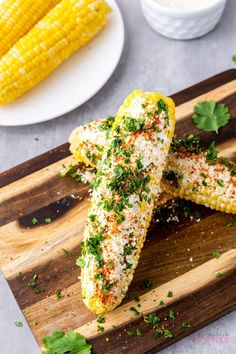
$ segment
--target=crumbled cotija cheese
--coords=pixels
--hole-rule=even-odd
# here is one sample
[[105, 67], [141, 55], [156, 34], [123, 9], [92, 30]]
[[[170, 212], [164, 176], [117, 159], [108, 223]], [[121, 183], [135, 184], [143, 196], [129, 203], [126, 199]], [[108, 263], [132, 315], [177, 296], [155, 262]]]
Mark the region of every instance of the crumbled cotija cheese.
[[168, 7], [179, 9], [188, 9], [200, 7], [207, 4], [212, 2], [216, 0], [154, 0], [157, 1], [159, 3]]

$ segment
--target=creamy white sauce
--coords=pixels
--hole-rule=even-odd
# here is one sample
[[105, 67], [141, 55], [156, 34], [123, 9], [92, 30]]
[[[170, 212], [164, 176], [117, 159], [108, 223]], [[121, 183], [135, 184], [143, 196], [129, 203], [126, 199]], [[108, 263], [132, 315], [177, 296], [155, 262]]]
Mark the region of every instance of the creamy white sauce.
[[216, 0], [154, 0], [157, 2], [165, 6], [177, 9], [189, 9], [201, 7], [208, 4]]

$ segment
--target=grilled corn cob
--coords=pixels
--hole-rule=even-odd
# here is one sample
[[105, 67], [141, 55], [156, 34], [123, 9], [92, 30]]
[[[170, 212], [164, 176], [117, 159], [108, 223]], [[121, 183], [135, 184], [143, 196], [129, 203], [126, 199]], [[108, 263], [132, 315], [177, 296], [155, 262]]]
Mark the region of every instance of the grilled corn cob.
[[202, 149], [197, 148], [197, 152], [195, 148], [192, 149], [185, 146], [187, 145], [179, 140], [179, 144], [172, 144], [172, 150], [168, 157], [168, 162], [165, 169], [161, 183], [163, 189], [172, 195], [204, 205], [213, 209], [228, 213], [236, 214], [236, 164], [223, 157], [218, 157], [217, 151], [212, 143], [207, 151], [203, 152]]
[[101, 30], [105, 23], [107, 15], [110, 9], [104, 0], [62, 0], [23, 37], [0, 59], [0, 105], [12, 101], [37, 84], [47, 76], [75, 51], [90, 40]]
[[[236, 165], [225, 158], [218, 158], [216, 152], [211, 154], [212, 146], [205, 151], [200, 147], [199, 142], [196, 138], [190, 136], [181, 140], [176, 138], [173, 140], [161, 183], [161, 189], [163, 192], [163, 198], [168, 200], [172, 197], [178, 197], [192, 201], [210, 208], [224, 212], [236, 214]], [[69, 139], [70, 145], [70, 149], [73, 154], [76, 161], [81, 161], [90, 166], [97, 168], [102, 158], [102, 154], [104, 150], [114, 117], [110, 117], [106, 120], [94, 121], [84, 126], [76, 128], [72, 133]], [[208, 157], [212, 154], [215, 156], [214, 162]], [[159, 198], [156, 202], [156, 206], [163, 202]]]
[[24, 35], [52, 8], [61, 0], [52, 0], [48, 1], [42, 0], [3, 0], [0, 4], [0, 57], [2, 57], [20, 38]]
[[154, 198], [158, 195], [160, 181], [173, 134], [175, 125], [174, 104], [172, 100], [157, 93], [145, 93], [141, 91], [135, 91], [128, 96], [120, 108], [112, 127], [112, 132], [105, 150], [93, 184], [93, 191], [91, 205], [88, 215], [82, 246], [82, 256], [79, 261], [82, 267], [81, 277], [82, 283], [82, 294], [84, 302], [90, 311], [99, 314], [112, 310], [121, 302], [126, 293], [133, 276], [151, 219], [154, 203]]

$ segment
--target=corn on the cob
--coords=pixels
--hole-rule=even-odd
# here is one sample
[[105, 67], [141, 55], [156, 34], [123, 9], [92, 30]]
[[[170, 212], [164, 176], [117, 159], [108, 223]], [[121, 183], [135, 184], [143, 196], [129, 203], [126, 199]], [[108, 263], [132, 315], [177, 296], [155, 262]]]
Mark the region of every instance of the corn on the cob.
[[[167, 162], [161, 183], [161, 187], [164, 199], [170, 199], [170, 196], [183, 198], [214, 209], [229, 213], [236, 214], [236, 165], [224, 158], [219, 158], [215, 159], [214, 163], [208, 158], [210, 150], [204, 151], [200, 148], [196, 139], [192, 137], [181, 140], [175, 139], [172, 143], [172, 148], [168, 156]], [[103, 152], [111, 127], [114, 117], [110, 117], [106, 120], [94, 121], [84, 126], [76, 128], [72, 133], [69, 139], [70, 145], [70, 149], [76, 161], [81, 161], [90, 166], [97, 167], [101, 161]], [[156, 207], [160, 202], [160, 200], [156, 200]]]
[[228, 213], [236, 214], [236, 165], [225, 158], [218, 158], [214, 145], [211, 145], [207, 151], [203, 152], [201, 149], [197, 152], [187, 148], [180, 142], [180, 144], [177, 148], [174, 144], [171, 152], [168, 157], [168, 162], [165, 169], [161, 183], [163, 190], [172, 195], [204, 205], [213, 209]]
[[89, 210], [82, 246], [82, 257], [80, 261], [82, 268], [81, 278], [82, 282], [82, 296], [87, 307], [93, 312], [100, 314], [114, 309], [122, 300], [126, 293], [133, 276], [146, 235], [151, 218], [155, 199], [159, 192], [159, 185], [175, 126], [174, 105], [173, 101], [157, 93], [145, 93], [141, 91], [133, 91], [124, 102], [118, 112], [112, 128], [112, 133], [106, 148], [94, 182], [91, 206]]
[[102, 0], [62, 0], [23, 37], [0, 59], [0, 105], [12, 101], [37, 84], [47, 76], [75, 51], [90, 40], [101, 30], [105, 23], [107, 15], [110, 9], [106, 2]]
[[48, 1], [42, 0], [3, 0], [0, 4], [0, 58], [23, 36], [43, 17], [47, 14], [47, 12], [57, 4], [61, 0], [52, 0]]

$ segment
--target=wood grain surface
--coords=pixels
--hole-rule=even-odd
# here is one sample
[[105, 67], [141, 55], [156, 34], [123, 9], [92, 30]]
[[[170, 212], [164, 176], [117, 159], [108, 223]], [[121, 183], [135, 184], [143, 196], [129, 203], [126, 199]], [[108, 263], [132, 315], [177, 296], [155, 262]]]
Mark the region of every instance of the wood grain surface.
[[[88, 186], [77, 183], [69, 177], [61, 178], [59, 174], [62, 165], [70, 162], [71, 158], [67, 143], [5, 172], [0, 175], [0, 265], [20, 306], [24, 313], [37, 340], [41, 344], [42, 338], [55, 330], [77, 330], [85, 335], [93, 346], [94, 353], [152, 353], [195, 331], [215, 319], [236, 308], [236, 216], [217, 212], [191, 203], [183, 204], [182, 200], [169, 201], [156, 215], [156, 221], [152, 225], [135, 275], [127, 296], [120, 307], [111, 313], [105, 315], [104, 333], [98, 332], [96, 317], [87, 310], [82, 301], [79, 280], [80, 270], [75, 265], [75, 260], [80, 254], [80, 248], [89, 201]], [[236, 70], [229, 70], [172, 96], [176, 103], [177, 125], [176, 131], [181, 137], [191, 133], [198, 135], [206, 145], [214, 139], [221, 153], [235, 160], [236, 142], [235, 128], [236, 124]], [[194, 105], [200, 101], [212, 99], [228, 104], [231, 112], [230, 124], [220, 130], [220, 134], [206, 133], [197, 130], [191, 120]], [[173, 334], [173, 338], [155, 338], [153, 326], [143, 322], [143, 316], [154, 312], [162, 319], [159, 327], [168, 328]], [[165, 222], [170, 218], [174, 203], [180, 222]], [[143, 284], [148, 279], [152, 280], [152, 288], [144, 288]], [[212, 259], [212, 253], [218, 251], [221, 255], [219, 259]], [[175, 312], [175, 321], [168, 316], [170, 309]], [[40, 221], [36, 225], [31, 224], [33, 217]], [[139, 314], [130, 311], [130, 307], [135, 307]], [[191, 327], [183, 328], [182, 323], [189, 323]], [[61, 290], [62, 297], [58, 299], [56, 293]], [[169, 290], [174, 294], [171, 298], [167, 296]], [[45, 222], [45, 218], [51, 218], [50, 224]], [[137, 328], [141, 331], [141, 336], [136, 335]], [[217, 271], [223, 274], [216, 278]], [[165, 304], [160, 305], [161, 299]]]

